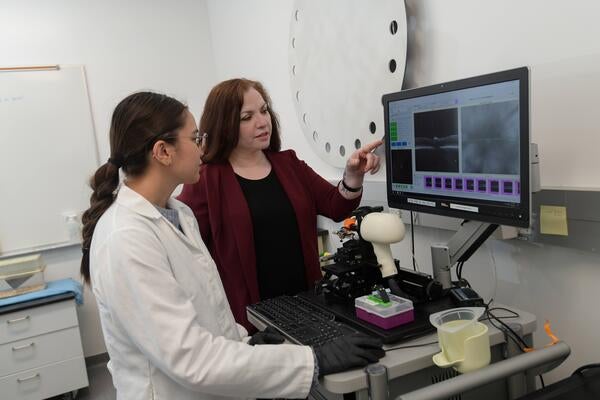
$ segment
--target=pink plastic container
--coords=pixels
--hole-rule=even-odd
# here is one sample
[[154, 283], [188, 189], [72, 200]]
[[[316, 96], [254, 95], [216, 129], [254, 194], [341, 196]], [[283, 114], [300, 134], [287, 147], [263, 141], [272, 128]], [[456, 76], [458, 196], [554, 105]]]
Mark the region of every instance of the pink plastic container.
[[355, 299], [356, 316], [361, 319], [384, 329], [390, 329], [414, 321], [414, 309], [412, 301], [390, 294], [390, 302], [387, 303], [383, 302], [377, 297], [373, 295], [367, 295]]

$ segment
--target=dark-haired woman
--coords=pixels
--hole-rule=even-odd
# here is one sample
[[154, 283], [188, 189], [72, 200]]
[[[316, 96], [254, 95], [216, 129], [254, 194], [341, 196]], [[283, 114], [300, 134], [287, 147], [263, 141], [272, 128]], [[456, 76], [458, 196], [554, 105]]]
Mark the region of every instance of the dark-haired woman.
[[281, 143], [277, 116], [273, 111], [270, 98], [260, 82], [243, 79], [234, 79], [222, 82], [213, 88], [206, 100], [199, 130], [208, 134], [199, 183], [185, 185], [179, 199], [190, 206], [197, 218], [202, 236], [217, 264], [235, 319], [249, 330], [253, 329], [246, 316], [246, 306], [268, 298], [284, 295], [292, 295], [310, 288], [322, 277], [317, 252], [317, 214], [338, 221], [346, 217], [359, 205], [364, 175], [368, 172], [375, 173], [379, 168], [379, 158], [371, 152], [381, 145], [381, 141], [373, 142], [354, 152], [348, 159], [343, 177], [337, 185], [332, 185], [320, 176], [290, 150], [280, 151]]
[[[246, 330], [234, 321], [215, 265], [201, 238], [194, 215], [187, 206], [170, 197], [176, 186], [183, 183], [192, 184], [198, 180], [203, 140], [187, 107], [175, 99], [155, 93], [142, 92], [126, 97], [114, 110], [110, 131], [111, 157], [95, 174], [91, 181], [93, 191], [90, 208], [84, 213], [84, 254], [81, 271], [96, 296], [105, 341], [110, 358], [109, 366], [119, 399], [222, 399], [226, 397], [306, 397], [317, 376], [372, 362], [383, 356], [380, 342], [359, 335], [343, 338], [318, 348], [290, 345], [269, 345], [282, 339], [260, 332], [248, 339]], [[119, 183], [119, 168], [127, 179]]]

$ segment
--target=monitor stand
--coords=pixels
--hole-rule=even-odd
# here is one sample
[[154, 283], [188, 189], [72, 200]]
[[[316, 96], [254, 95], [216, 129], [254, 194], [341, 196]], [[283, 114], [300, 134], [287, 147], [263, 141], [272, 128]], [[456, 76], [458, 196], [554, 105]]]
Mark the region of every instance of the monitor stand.
[[466, 261], [485, 241], [496, 229], [499, 225], [469, 220], [464, 220], [458, 230], [447, 243], [443, 243], [433, 244], [431, 247], [433, 274], [434, 279], [438, 281], [442, 286], [444, 290], [452, 288], [451, 268], [455, 263]]

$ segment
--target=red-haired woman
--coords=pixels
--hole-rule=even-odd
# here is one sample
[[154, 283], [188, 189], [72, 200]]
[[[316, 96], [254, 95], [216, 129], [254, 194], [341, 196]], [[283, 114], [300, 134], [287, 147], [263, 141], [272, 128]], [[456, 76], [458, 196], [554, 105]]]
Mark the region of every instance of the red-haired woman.
[[202, 236], [216, 262], [235, 318], [249, 330], [253, 329], [246, 317], [246, 306], [268, 298], [286, 294], [292, 295], [310, 288], [321, 276], [317, 250], [317, 214], [339, 221], [346, 217], [359, 205], [364, 174], [368, 172], [375, 173], [379, 168], [379, 157], [372, 153], [382, 142], [376, 141], [354, 152], [348, 159], [343, 177], [337, 185], [332, 185], [320, 176], [290, 150], [282, 151], [278, 119], [266, 90], [259, 82], [243, 79], [232, 79], [219, 84], [212, 89], [206, 101], [200, 124], [200, 131], [208, 134], [199, 183], [185, 185], [179, 199], [190, 206], [197, 218]]

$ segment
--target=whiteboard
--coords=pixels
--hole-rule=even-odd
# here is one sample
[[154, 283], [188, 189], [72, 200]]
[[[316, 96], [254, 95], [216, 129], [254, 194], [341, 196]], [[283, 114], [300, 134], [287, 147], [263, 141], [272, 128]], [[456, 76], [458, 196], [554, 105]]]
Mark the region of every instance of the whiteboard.
[[0, 199], [0, 256], [18, 254], [80, 242], [79, 234], [67, 220], [67, 216], [80, 215], [82, 211], [88, 208], [91, 191], [88, 185], [89, 178], [98, 167], [98, 153], [83, 66], [70, 66], [44, 70], [22, 70], [0, 71]]

